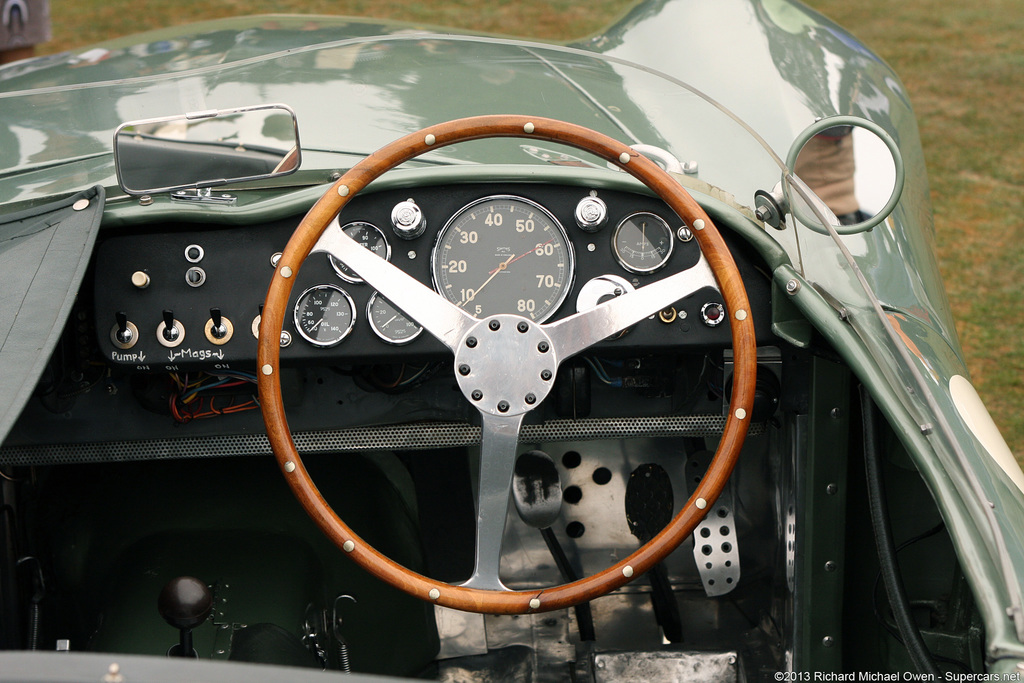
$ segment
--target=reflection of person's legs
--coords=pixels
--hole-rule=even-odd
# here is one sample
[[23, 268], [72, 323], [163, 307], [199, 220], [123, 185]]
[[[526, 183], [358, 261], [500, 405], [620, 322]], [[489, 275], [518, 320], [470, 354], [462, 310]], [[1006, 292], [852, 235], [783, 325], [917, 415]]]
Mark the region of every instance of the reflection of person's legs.
[[842, 224], [859, 222], [860, 208], [855, 196], [854, 173], [855, 169], [852, 128], [844, 125], [826, 130], [810, 139], [799, 153], [794, 171], [825, 203], [840, 220]]
[[48, 0], [1, 0], [0, 5], [0, 60], [0, 65], [32, 57], [34, 53], [34, 46], [50, 39], [50, 26]]

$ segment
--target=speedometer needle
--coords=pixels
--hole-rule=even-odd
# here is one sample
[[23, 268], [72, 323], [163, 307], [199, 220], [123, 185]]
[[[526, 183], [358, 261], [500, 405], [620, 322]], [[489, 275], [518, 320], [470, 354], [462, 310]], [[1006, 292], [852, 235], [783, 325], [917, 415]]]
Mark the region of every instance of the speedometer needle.
[[497, 273], [507, 268], [507, 267], [515, 258], [514, 256], [510, 256], [507, 260], [503, 262], [496, 268], [489, 273], [489, 277], [484, 282], [484, 283], [474, 290], [468, 290], [465, 300], [464, 300], [457, 305], [461, 307], [475, 298], [477, 294], [485, 288], [489, 282], [493, 280]]
[[522, 258], [534, 252], [538, 249], [554, 241], [553, 238], [546, 242], [538, 244], [533, 248], [528, 251], [505, 262], [501, 264], [494, 270], [490, 274], [492, 275], [500, 270], [506, 269], [508, 266]]
[[498, 273], [508, 268], [511, 264], [528, 255], [535, 252], [542, 247], [554, 241], [553, 237], [546, 242], [538, 244], [529, 250], [517, 256], [511, 256], [503, 262], [499, 264], [496, 268], [489, 272], [489, 277], [479, 287], [474, 290], [469, 290], [464, 300], [457, 304], [460, 307], [473, 300], [494, 278]]

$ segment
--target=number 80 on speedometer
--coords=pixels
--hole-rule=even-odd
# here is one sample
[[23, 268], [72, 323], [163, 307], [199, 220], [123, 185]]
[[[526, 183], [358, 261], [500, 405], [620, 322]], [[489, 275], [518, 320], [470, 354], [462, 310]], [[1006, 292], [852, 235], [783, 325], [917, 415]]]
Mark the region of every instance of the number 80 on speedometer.
[[448, 300], [477, 318], [500, 314], [517, 314], [541, 322], [550, 317], [564, 301], [571, 287], [574, 271], [574, 256], [564, 230], [555, 218], [542, 206], [524, 198], [511, 196], [492, 196], [473, 202], [456, 213], [441, 231], [432, 256], [432, 270], [435, 289]]

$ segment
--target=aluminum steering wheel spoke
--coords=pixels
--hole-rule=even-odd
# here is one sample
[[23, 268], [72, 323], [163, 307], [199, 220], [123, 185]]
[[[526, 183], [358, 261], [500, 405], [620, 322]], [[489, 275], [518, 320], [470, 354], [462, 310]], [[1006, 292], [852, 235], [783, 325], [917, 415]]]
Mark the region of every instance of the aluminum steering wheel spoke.
[[705, 257], [701, 254], [698, 263], [688, 269], [624, 295], [613, 298], [589, 310], [581, 312], [544, 326], [552, 341], [555, 353], [560, 362], [650, 316], [705, 287], [717, 287], [717, 283]]
[[517, 454], [519, 432], [525, 413], [510, 416], [494, 415], [481, 410], [482, 424], [482, 436], [477, 501], [476, 540], [473, 576], [461, 585], [465, 587], [505, 591], [509, 590], [500, 582], [499, 573], [503, 538], [511, 494], [514, 470]]
[[385, 260], [373, 254], [346, 235], [337, 223], [332, 223], [323, 233], [311, 251], [329, 253], [353, 269], [360, 277], [454, 352], [469, 329], [479, 321]]

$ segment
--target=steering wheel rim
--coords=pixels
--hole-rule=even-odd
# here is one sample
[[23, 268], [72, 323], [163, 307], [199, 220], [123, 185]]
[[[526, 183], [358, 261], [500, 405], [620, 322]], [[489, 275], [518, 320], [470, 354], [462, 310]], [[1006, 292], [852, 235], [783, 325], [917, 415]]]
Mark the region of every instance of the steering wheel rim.
[[[311, 518], [331, 540], [365, 570], [402, 591], [429, 602], [466, 611], [496, 614], [520, 614], [560, 609], [587, 601], [616, 589], [660, 562], [691, 534], [720, 494], [739, 456], [750, 421], [756, 378], [756, 348], [752, 316], [743, 283], [732, 256], [710, 218], [684, 188], [654, 163], [622, 143], [585, 127], [547, 118], [516, 115], [469, 117], [432, 126], [389, 143], [351, 168], [316, 203], [299, 224], [285, 248], [267, 292], [258, 343], [258, 383], [261, 407], [270, 444], [289, 486]], [[324, 234], [336, 214], [364, 187], [388, 170], [427, 151], [455, 143], [492, 137], [511, 137], [543, 140], [573, 146], [604, 158], [643, 182], [674, 210], [692, 230], [723, 295], [729, 316], [734, 355], [733, 385], [729, 413], [718, 448], [704, 478], [667, 527], [627, 557], [601, 571], [572, 583], [520, 591], [452, 585], [426, 577], [393, 561], [365, 542], [338, 517], [316, 488], [297, 451], [288, 426], [281, 393], [279, 340], [295, 275]], [[599, 316], [616, 299], [583, 314]], [[654, 283], [617, 299], [623, 300], [654, 287]], [[567, 358], [583, 348], [568, 351]], [[683, 293], [662, 306], [684, 297]], [[515, 439], [520, 422], [515, 422]]]

